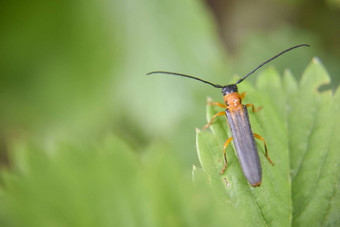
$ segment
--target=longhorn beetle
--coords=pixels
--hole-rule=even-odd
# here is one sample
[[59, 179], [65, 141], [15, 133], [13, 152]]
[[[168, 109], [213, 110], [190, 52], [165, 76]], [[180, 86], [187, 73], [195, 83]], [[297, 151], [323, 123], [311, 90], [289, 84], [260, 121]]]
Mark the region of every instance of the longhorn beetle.
[[261, 67], [271, 61], [283, 54], [289, 51], [299, 47], [305, 46], [310, 47], [306, 44], [299, 44], [283, 51], [259, 65], [255, 69], [233, 84], [225, 85], [214, 84], [196, 77], [184, 74], [164, 71], [154, 71], [146, 74], [148, 75], [153, 74], [167, 74], [185, 77], [200, 81], [216, 88], [221, 88], [225, 104], [215, 102], [211, 102], [208, 104], [225, 108], [225, 111], [217, 112], [211, 119], [208, 124], [205, 125], [203, 129], [207, 128], [212, 124], [214, 119], [219, 116], [226, 115], [232, 136], [224, 143], [223, 151], [224, 149], [224, 166], [220, 173], [223, 174], [227, 167], [226, 148], [233, 139], [235, 148], [241, 168], [245, 177], [253, 187], [260, 186], [262, 181], [262, 169], [255, 142], [255, 138], [263, 141], [265, 150], [265, 155], [268, 161], [274, 166], [274, 164], [269, 157], [265, 140], [259, 135], [252, 132], [247, 109], [250, 106], [254, 112], [260, 109], [255, 109], [253, 104], [242, 105], [242, 101], [245, 96], [245, 92], [241, 94], [238, 93], [237, 85], [247, 78], [248, 76], [252, 74]]

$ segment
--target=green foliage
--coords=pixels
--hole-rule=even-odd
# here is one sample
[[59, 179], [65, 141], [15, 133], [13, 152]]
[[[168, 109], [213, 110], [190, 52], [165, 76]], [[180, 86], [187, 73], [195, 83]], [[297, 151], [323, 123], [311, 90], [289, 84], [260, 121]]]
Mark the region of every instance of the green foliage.
[[[332, 152], [324, 153], [337, 146], [338, 124], [333, 113], [337, 113], [336, 96], [332, 97], [329, 92], [308, 94], [313, 90], [298, 88], [308, 82], [306, 78], [299, 87], [288, 72], [282, 83], [274, 70], [266, 71], [258, 81], [257, 90], [248, 84], [255, 76], [240, 85], [248, 94], [245, 101], [264, 106], [262, 112], [250, 115], [253, 129], [267, 139], [270, 155], [277, 165], [273, 167], [261, 156], [264, 172], [263, 184], [260, 189], [250, 188], [240, 171], [231, 145], [228, 152], [230, 165], [225, 179], [217, 174], [222, 166], [220, 148], [227, 136], [225, 120], [220, 118], [212, 127], [215, 133], [202, 132], [198, 134], [200, 153], [203, 169], [194, 166], [194, 188], [187, 173], [194, 160], [194, 131], [190, 129], [204, 122], [202, 108], [206, 94], [219, 98], [220, 93], [207, 86], [184, 79], [167, 77], [146, 77], [145, 73], [155, 70], [167, 70], [191, 74], [222, 84], [230, 82], [230, 72], [247, 72], [264, 59], [292, 45], [305, 41], [314, 47], [273, 62], [279, 70], [288, 65], [294, 72], [303, 68], [311, 55], [318, 53], [317, 39], [313, 35], [291, 25], [274, 31], [252, 31], [247, 35], [241, 31], [245, 26], [231, 26], [241, 44], [233, 45], [237, 51], [230, 57], [220, 42], [214, 17], [202, 1], [181, 0], [79, 1], [63, 1], [53, 2], [37, 0], [28, 2], [4, 1], [0, 8], [0, 91], [0, 164], [5, 163], [9, 169], [1, 169], [0, 209], [0, 226], [212, 226], [252, 224], [304, 224], [305, 217], [313, 216], [310, 221], [318, 222], [320, 216], [324, 217], [322, 224], [334, 224], [339, 212], [339, 195], [333, 186], [334, 178], [339, 178], [334, 166], [338, 157]], [[320, 205], [324, 210], [312, 209], [319, 200], [328, 196], [334, 190], [332, 202]], [[321, 67], [317, 64], [310, 67], [309, 74], [324, 75]], [[210, 192], [207, 181], [211, 181], [217, 197]], [[109, 132], [118, 135], [95, 141]], [[60, 140], [69, 142], [64, 144], [52, 142]], [[165, 137], [167, 142], [154, 142]], [[9, 162], [4, 158], [7, 154], [12, 158]], [[243, 212], [244, 221], [237, 217]], [[333, 132], [321, 130], [329, 129], [331, 124]], [[259, 142], [259, 152], [264, 152]], [[326, 114], [329, 121], [323, 122]], [[29, 145], [34, 140], [37, 146]], [[210, 116], [215, 110], [209, 109]], [[315, 178], [319, 182], [315, 187]], [[313, 100], [302, 100], [308, 97]]]
[[34, 146], [18, 144], [13, 149], [15, 156], [13, 161], [17, 166], [10, 172], [2, 172], [2, 181], [3, 185], [0, 195], [0, 226], [148, 226], [221, 226], [224, 222], [233, 223], [238, 219], [227, 220], [236, 214], [228, 204], [216, 205], [212, 191], [203, 184], [199, 184], [194, 188], [189, 175], [184, 175], [177, 159], [164, 148], [166, 144], [158, 143], [147, 149], [142, 157], [138, 155], [120, 139], [114, 136], [108, 136], [96, 145], [84, 146], [80, 147], [68, 144], [59, 144], [53, 149], [45, 149]]
[[[255, 113], [250, 112], [250, 120], [253, 131], [263, 136], [267, 143], [270, 157], [275, 163], [274, 167], [265, 159], [262, 141], [257, 142], [263, 170], [263, 182], [260, 187], [252, 188], [243, 175], [232, 145], [227, 147], [228, 166], [226, 172], [220, 177], [219, 172], [223, 166], [223, 152], [222, 145], [230, 134], [224, 118], [217, 119], [211, 126], [213, 133], [198, 130], [197, 137], [197, 152], [204, 171], [209, 178], [212, 186], [224, 200], [229, 201], [242, 211], [242, 219], [250, 226], [289, 226], [334, 225], [339, 224], [340, 220], [338, 214], [340, 207], [339, 192], [340, 168], [339, 170], [340, 156], [337, 151], [340, 145], [340, 95], [339, 88], [333, 96], [330, 90], [319, 92], [319, 87], [329, 83], [329, 75], [315, 57], [304, 73], [299, 85], [287, 70], [282, 81], [276, 71], [271, 68], [265, 71], [258, 79], [256, 89], [246, 82], [239, 85], [240, 92], [248, 91], [244, 103], [251, 103], [264, 108], [260, 111]], [[208, 106], [207, 113], [209, 120], [217, 111], [216, 107]]]

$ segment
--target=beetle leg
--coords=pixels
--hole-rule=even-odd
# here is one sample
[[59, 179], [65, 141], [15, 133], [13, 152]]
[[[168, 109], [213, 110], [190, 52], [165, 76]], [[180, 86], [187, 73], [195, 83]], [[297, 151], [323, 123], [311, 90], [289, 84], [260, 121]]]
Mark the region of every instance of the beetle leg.
[[222, 103], [209, 101], [208, 104], [209, 105], [214, 106], [218, 106], [226, 109], [229, 107], [227, 105]]
[[265, 155], [268, 161], [274, 166], [274, 164], [270, 158], [269, 158], [266, 144], [265, 140], [259, 135], [255, 133], [254, 132], [254, 137], [258, 139], [259, 139], [264, 142], [265, 151]]
[[242, 102], [242, 100], [243, 100], [246, 94], [246, 92], [242, 92], [244, 93], [241, 93], [240, 97]]
[[257, 112], [261, 110], [262, 108], [263, 107], [255, 108], [256, 107], [252, 104], [246, 104], [246, 107], [252, 107], [252, 111], [255, 112]]
[[[246, 107], [252, 107], [252, 110], [253, 112], [257, 112], [261, 110], [262, 108], [263, 107], [255, 108], [256, 107], [252, 104], [246, 104]], [[241, 102], [244, 98], [246, 94], [246, 92], [243, 92], [240, 96], [241, 100]]]
[[229, 137], [227, 141], [224, 143], [224, 148], [223, 146], [224, 152], [224, 166], [220, 173], [221, 176], [224, 172], [227, 166], [227, 160], [226, 153], [226, 149], [230, 142], [232, 141], [233, 137]]
[[204, 130], [210, 126], [215, 118], [219, 116], [222, 116], [226, 114], [224, 111], [223, 111], [216, 113], [211, 119], [208, 124], [207, 124], [203, 127], [203, 131]]

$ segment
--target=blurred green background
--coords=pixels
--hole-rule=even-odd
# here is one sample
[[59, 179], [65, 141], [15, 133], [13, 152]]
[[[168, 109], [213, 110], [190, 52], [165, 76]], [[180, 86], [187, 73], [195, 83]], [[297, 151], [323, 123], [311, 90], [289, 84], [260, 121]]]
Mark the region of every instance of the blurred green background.
[[[205, 106], [207, 96], [221, 101], [220, 91], [193, 81], [163, 75], [145, 76], [147, 72], [157, 70], [173, 71], [195, 75], [216, 83], [225, 84], [235, 81], [234, 75], [244, 75], [268, 58], [289, 47], [302, 43], [309, 43], [312, 47], [297, 50], [271, 63], [281, 72], [288, 67], [298, 79], [313, 56], [319, 56], [332, 78], [331, 88], [335, 89], [339, 85], [340, 35], [340, 0], [296, 1], [270, 1], [174, 0], [58, 1], [36, 1], [0, 1], [0, 143], [1, 165], [3, 173], [14, 168], [13, 153], [18, 144], [33, 144], [48, 153], [57, 152], [60, 142], [82, 147], [98, 143], [110, 133], [140, 158], [152, 147], [157, 146], [159, 150], [170, 154], [184, 179], [190, 179], [192, 164], [199, 165], [195, 150], [195, 128], [201, 128], [206, 122]], [[249, 81], [256, 79], [254, 74]]]

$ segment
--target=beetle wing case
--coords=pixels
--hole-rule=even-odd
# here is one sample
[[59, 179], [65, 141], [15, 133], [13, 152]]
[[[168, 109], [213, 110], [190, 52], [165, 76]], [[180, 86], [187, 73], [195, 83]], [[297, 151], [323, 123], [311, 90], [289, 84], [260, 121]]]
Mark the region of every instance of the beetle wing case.
[[253, 132], [252, 132], [248, 114], [247, 108], [244, 104], [241, 109], [239, 108], [232, 111], [226, 109], [226, 113], [228, 122], [231, 132], [233, 139], [234, 144], [240, 165], [244, 175], [248, 181], [252, 186], [258, 186], [261, 184], [262, 176], [262, 170]]

